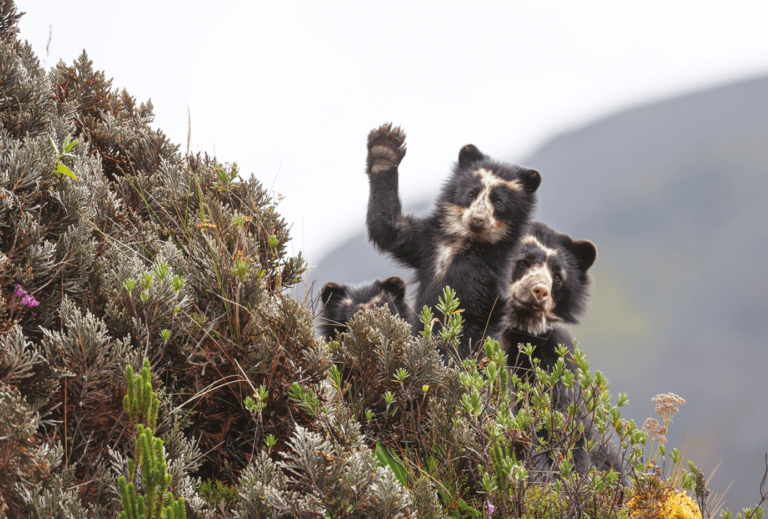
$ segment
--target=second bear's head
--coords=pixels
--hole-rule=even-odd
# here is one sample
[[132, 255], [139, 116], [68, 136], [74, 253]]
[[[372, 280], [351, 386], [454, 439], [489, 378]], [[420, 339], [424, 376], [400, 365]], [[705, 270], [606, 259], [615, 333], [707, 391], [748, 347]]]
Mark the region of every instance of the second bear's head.
[[346, 324], [356, 312], [362, 310], [366, 311], [379, 306], [387, 306], [393, 315], [399, 315], [406, 320], [408, 307], [405, 301], [406, 289], [405, 282], [399, 277], [394, 276], [383, 280], [377, 280], [372, 283], [357, 287], [352, 287], [342, 284], [331, 282], [325, 284], [320, 291], [320, 295], [323, 306], [319, 319], [319, 334], [327, 338], [333, 338], [337, 331], [341, 333], [347, 330]]
[[443, 231], [450, 235], [471, 240], [494, 244], [506, 239], [515, 240], [519, 232], [527, 223], [536, 203], [535, 193], [541, 182], [541, 176], [537, 171], [494, 161], [482, 153], [473, 145], [466, 145], [461, 150], [453, 174], [443, 188], [438, 203], [438, 210], [442, 212]]
[[541, 222], [533, 222], [527, 233], [522, 239], [513, 263], [506, 309], [508, 325], [521, 332], [538, 335], [546, 332], [549, 323], [557, 322], [576, 324], [586, 309], [590, 279], [588, 271], [597, 258], [597, 247], [589, 240], [572, 240], [567, 234], [561, 233]]

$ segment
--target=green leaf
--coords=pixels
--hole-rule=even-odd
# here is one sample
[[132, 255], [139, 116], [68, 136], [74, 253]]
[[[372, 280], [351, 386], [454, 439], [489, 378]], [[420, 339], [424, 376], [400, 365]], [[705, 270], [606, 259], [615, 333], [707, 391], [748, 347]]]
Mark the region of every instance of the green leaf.
[[69, 153], [79, 142], [80, 141], [75, 140], [65, 146], [64, 151], [65, 153]]
[[405, 467], [400, 462], [395, 460], [388, 452], [381, 442], [377, 440], [375, 451], [376, 456], [379, 461], [380, 466], [389, 466], [392, 470], [396, 478], [403, 488], [406, 488], [406, 483], [407, 473]]
[[63, 174], [71, 178], [76, 181], [78, 181], [78, 179], [75, 175], [67, 166], [62, 163], [58, 163], [56, 169], [58, 172]]
[[53, 148], [57, 155], [59, 155], [59, 152], [57, 147], [55, 143], [52, 138], [52, 137], [49, 136], [49, 140]]

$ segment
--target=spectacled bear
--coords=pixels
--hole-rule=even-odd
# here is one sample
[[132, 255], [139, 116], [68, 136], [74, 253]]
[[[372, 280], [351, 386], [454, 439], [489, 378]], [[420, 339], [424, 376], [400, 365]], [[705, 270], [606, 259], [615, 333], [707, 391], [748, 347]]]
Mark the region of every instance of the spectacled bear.
[[[554, 367], [559, 357], [556, 351], [558, 344], [566, 345], [573, 355], [573, 336], [559, 323], [576, 324], [585, 311], [591, 279], [588, 272], [597, 257], [597, 247], [589, 240], [575, 240], [541, 222], [533, 222], [528, 232], [522, 239], [514, 259], [505, 311], [505, 328], [500, 340], [509, 355], [513, 371], [525, 377], [534, 372], [528, 357], [519, 351], [518, 345], [531, 343], [535, 347], [532, 358], [540, 361], [538, 366], [547, 372]], [[584, 475], [592, 465], [601, 470], [613, 470], [622, 475], [620, 457], [610, 438], [599, 436], [587, 414], [583, 412], [585, 432], [574, 449], [574, 460], [577, 471]], [[575, 396], [560, 385], [554, 389], [552, 396], [555, 406], [563, 411]], [[594, 438], [596, 446], [588, 457], [584, 447], [585, 438]], [[566, 361], [566, 368], [574, 372], [573, 364]]]
[[406, 153], [404, 130], [387, 124], [369, 133], [366, 171], [369, 178], [369, 198], [367, 216], [367, 227], [369, 238], [376, 248], [389, 255], [402, 265], [415, 270], [414, 279], [418, 284], [415, 300], [417, 313], [425, 306], [435, 307], [446, 285], [454, 289], [461, 303], [465, 324], [458, 352], [463, 360], [481, 349], [481, 343], [484, 337], [498, 331], [503, 313], [511, 255], [529, 221], [537, 201], [535, 193], [541, 181], [541, 176], [537, 171], [492, 160], [471, 143], [461, 149], [452, 173], [443, 186], [432, 212], [424, 218], [403, 215], [398, 189], [399, 165]]
[[399, 277], [394, 276], [383, 280], [377, 280], [370, 284], [358, 287], [348, 287], [347, 285], [330, 282], [325, 284], [321, 290], [321, 300], [323, 304], [323, 308], [318, 319], [320, 335], [328, 339], [333, 338], [336, 334], [345, 332], [347, 328], [346, 324], [358, 310], [369, 310], [375, 306], [388, 306], [393, 315], [399, 315], [408, 322], [412, 321], [412, 312], [405, 301], [406, 291], [405, 282]]
[[536, 221], [532, 223], [526, 234], [522, 239], [515, 255], [510, 278], [505, 320], [506, 327], [534, 336], [540, 336], [546, 333], [552, 323], [578, 324], [578, 319], [585, 313], [589, 286], [591, 281], [588, 271], [597, 258], [597, 247], [589, 240], [572, 240], [568, 235], [559, 232], [544, 223]]

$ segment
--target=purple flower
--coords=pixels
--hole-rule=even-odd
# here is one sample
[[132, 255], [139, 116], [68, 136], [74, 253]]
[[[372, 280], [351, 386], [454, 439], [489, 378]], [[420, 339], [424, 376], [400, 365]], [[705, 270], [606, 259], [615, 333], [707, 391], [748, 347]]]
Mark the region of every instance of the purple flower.
[[33, 297], [35, 296], [25, 295], [22, 299], [22, 304], [29, 307], [35, 307], [39, 305], [40, 303]]
[[495, 506], [491, 504], [492, 503], [486, 501], [485, 506], [488, 518], [489, 517], [491, 517], [495, 510]]
[[17, 297], [25, 297], [29, 294], [18, 284], [16, 284], [16, 291], [14, 292], [14, 296]]

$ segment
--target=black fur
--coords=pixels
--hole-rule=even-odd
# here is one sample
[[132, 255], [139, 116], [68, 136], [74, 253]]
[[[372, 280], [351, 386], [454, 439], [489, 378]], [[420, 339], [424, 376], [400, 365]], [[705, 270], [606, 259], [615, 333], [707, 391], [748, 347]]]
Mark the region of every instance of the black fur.
[[[533, 222], [529, 231], [523, 239], [515, 257], [505, 318], [508, 325], [500, 339], [509, 356], [513, 372], [525, 377], [532, 373], [532, 366], [527, 356], [520, 352], [518, 345], [532, 343], [535, 347], [532, 358], [540, 361], [538, 366], [546, 371], [552, 370], [559, 357], [555, 350], [560, 343], [569, 349], [568, 359], [573, 357], [573, 338], [567, 329], [557, 323], [576, 324], [585, 311], [590, 281], [588, 271], [598, 256], [596, 247], [590, 241], [576, 241], [541, 222]], [[585, 434], [578, 442], [574, 451], [574, 462], [579, 473], [586, 474], [592, 466], [602, 470], [614, 469], [617, 473], [622, 473], [618, 451], [610, 439], [600, 437], [585, 412]], [[561, 385], [553, 390], [552, 397], [554, 406], [563, 411], [574, 398]], [[596, 447], [588, 456], [583, 447], [586, 438], [594, 438]], [[566, 361], [566, 368], [575, 372], [574, 363]], [[537, 269], [544, 266], [547, 273]], [[543, 298], [544, 290], [550, 292]]]
[[370, 284], [358, 287], [349, 287], [345, 285], [331, 282], [324, 285], [321, 290], [321, 300], [323, 304], [323, 308], [318, 319], [320, 336], [330, 339], [335, 337], [336, 333], [343, 333], [347, 329], [346, 324], [357, 311], [369, 309], [374, 306], [387, 305], [394, 316], [398, 315], [409, 322], [413, 322], [412, 313], [405, 301], [406, 289], [405, 283], [401, 278], [394, 276], [383, 280], [377, 280]]
[[[464, 359], [479, 350], [482, 338], [498, 330], [503, 313], [506, 285], [510, 269], [510, 256], [527, 224], [536, 204], [535, 192], [541, 181], [539, 172], [491, 160], [471, 144], [462, 148], [452, 174], [443, 187], [431, 215], [421, 219], [402, 215], [398, 188], [398, 166], [405, 154], [405, 135], [402, 130], [386, 125], [370, 133], [368, 143], [367, 172], [369, 176], [370, 191], [367, 218], [368, 237], [378, 249], [387, 253], [401, 264], [415, 270], [415, 279], [418, 283], [415, 310], [419, 313], [424, 305], [435, 307], [446, 284], [455, 290], [464, 310], [465, 325], [459, 352]], [[483, 192], [484, 181], [480, 169], [486, 170], [491, 181], [501, 184]], [[444, 268], [438, 268], [438, 259], [446, 256], [445, 250], [454, 251]], [[467, 211], [482, 206], [488, 209]], [[508, 187], [514, 182], [517, 188]]]

